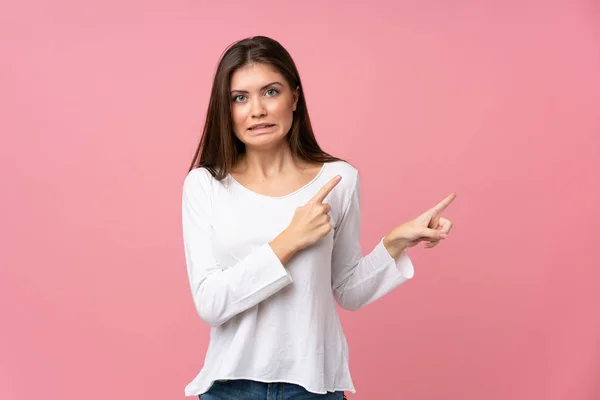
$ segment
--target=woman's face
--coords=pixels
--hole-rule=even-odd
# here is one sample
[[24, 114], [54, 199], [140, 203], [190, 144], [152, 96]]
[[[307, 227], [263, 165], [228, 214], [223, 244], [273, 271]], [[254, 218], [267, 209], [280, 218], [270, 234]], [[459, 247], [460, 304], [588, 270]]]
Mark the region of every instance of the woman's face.
[[284, 77], [275, 69], [268, 65], [256, 63], [241, 67], [232, 74], [231, 83], [231, 109], [234, 134], [248, 147], [267, 148], [277, 146], [290, 130], [293, 120], [293, 112], [297, 108], [298, 94], [298, 88], [292, 91]]

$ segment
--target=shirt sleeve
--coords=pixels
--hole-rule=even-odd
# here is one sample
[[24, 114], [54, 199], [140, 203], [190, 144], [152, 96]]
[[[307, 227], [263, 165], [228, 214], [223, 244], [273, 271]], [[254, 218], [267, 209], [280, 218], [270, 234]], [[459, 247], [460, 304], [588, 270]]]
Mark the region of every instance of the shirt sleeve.
[[391, 256], [383, 244], [383, 237], [369, 254], [363, 256], [360, 240], [361, 219], [360, 210], [360, 182], [358, 172], [356, 170], [356, 179], [344, 212], [334, 232], [334, 241], [332, 257], [332, 290], [337, 303], [343, 308], [349, 310], [356, 310], [380, 298], [401, 284], [413, 277], [414, 273], [413, 265], [405, 251], [396, 260]]
[[183, 183], [182, 204], [182, 216], [183, 238], [188, 277], [195, 306], [200, 318], [213, 327], [221, 325], [234, 316], [254, 306], [293, 282], [291, 276], [274, 252], [268, 243], [258, 247], [235, 265], [225, 269], [221, 268], [214, 256], [211, 238], [211, 219], [212, 203], [211, 178], [207, 172], [196, 169], [190, 172]]

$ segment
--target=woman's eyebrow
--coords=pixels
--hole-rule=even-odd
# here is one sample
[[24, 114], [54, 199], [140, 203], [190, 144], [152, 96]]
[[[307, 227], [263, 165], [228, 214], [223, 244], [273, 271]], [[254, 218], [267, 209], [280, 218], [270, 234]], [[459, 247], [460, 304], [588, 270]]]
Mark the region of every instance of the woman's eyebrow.
[[[278, 85], [283, 86], [281, 82], [275, 81], [276, 82], [272, 82], [260, 88], [260, 90], [263, 90], [268, 87], [274, 85]], [[235, 90], [231, 90], [231, 93], [235, 92], [242, 93], [248, 93], [247, 91], [234, 89]]]

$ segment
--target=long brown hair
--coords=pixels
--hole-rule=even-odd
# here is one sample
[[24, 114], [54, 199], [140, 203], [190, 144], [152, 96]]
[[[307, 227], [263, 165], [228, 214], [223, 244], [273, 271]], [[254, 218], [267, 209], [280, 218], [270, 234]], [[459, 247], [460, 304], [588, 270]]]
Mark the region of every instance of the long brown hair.
[[292, 90], [299, 88], [299, 97], [291, 128], [286, 136], [293, 155], [301, 160], [321, 163], [342, 160], [323, 151], [318, 144], [311, 125], [300, 77], [295, 64], [289, 53], [279, 42], [264, 36], [255, 36], [235, 42], [226, 49], [220, 60], [215, 74], [204, 127], [201, 138], [188, 172], [197, 167], [204, 167], [219, 181], [226, 177], [233, 166], [245, 150], [245, 144], [238, 139], [233, 132], [231, 110], [230, 84], [233, 73], [242, 66], [252, 63], [260, 63], [272, 66], [283, 75]]

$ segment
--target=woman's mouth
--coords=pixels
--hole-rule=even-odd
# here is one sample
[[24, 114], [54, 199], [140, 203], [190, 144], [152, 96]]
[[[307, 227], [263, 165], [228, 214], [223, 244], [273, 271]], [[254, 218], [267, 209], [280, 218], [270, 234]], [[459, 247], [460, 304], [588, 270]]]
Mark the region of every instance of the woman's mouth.
[[254, 132], [259, 132], [272, 130], [271, 129], [276, 126], [273, 124], [262, 124], [255, 126], [248, 129]]

